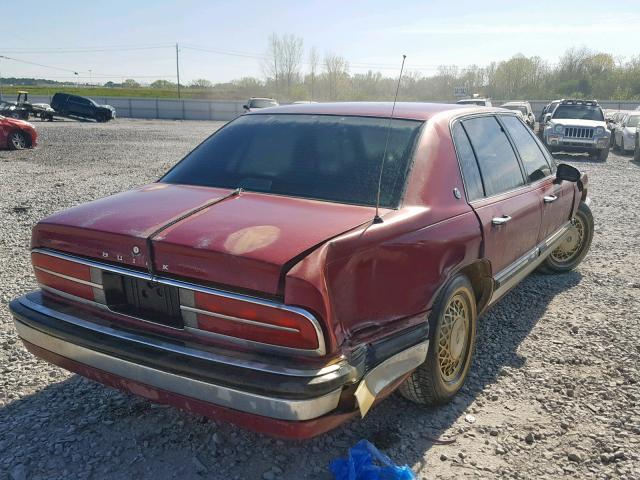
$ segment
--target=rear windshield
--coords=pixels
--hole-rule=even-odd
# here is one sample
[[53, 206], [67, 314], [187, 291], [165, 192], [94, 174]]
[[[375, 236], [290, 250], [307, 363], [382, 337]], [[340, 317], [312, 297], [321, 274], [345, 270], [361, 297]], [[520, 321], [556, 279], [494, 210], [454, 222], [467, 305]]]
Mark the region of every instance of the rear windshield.
[[[274, 115], [253, 115], [241, 117], [227, 125], [205, 141], [162, 178], [161, 182], [248, 190], [283, 195], [310, 198], [335, 202], [373, 206], [376, 202], [378, 180], [389, 120], [385, 118], [376, 118], [345, 116], [279, 114]], [[391, 123], [382, 183], [380, 205], [395, 209], [399, 204], [405, 183], [414, 144], [423, 122], [394, 119]]]
[[581, 105], [559, 105], [553, 114], [553, 119], [579, 119], [599, 121], [604, 121], [604, 117], [601, 109], [599, 106]]
[[525, 106], [508, 105], [504, 105], [500, 108], [504, 108], [515, 111], [519, 111], [524, 114], [528, 113], [527, 112], [527, 110]]
[[627, 122], [627, 126], [630, 127], [637, 127], [639, 123], [640, 119], [640, 116], [636, 115], [637, 116], [630, 116]]
[[259, 99], [254, 99], [250, 101], [249, 107], [252, 108], [266, 108], [274, 106], [278, 106], [278, 104], [275, 100]]

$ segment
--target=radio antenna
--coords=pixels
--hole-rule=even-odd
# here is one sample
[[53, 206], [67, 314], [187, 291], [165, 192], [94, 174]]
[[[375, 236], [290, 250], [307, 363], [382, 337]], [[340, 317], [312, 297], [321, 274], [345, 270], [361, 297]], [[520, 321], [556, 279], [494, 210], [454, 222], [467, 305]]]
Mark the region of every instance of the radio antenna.
[[397, 101], [399, 89], [403, 72], [406, 56], [403, 54], [402, 64], [396, 90], [391, 112], [388, 121], [386, 136], [385, 145], [381, 161], [378, 184], [375, 214], [373, 221], [373, 223], [382, 223], [383, 221], [379, 214], [379, 209], [383, 172], [388, 146], [391, 129], [391, 125]]

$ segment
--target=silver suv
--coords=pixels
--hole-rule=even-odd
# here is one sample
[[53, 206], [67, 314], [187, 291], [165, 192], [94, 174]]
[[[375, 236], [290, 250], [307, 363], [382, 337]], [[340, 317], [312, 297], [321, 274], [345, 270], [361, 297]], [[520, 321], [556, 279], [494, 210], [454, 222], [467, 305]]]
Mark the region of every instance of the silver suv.
[[611, 133], [607, 126], [603, 112], [597, 101], [573, 100], [562, 100], [555, 109], [550, 117], [546, 121], [543, 132], [543, 141], [552, 153], [561, 151], [589, 153], [591, 157], [601, 161], [606, 161], [609, 151]]

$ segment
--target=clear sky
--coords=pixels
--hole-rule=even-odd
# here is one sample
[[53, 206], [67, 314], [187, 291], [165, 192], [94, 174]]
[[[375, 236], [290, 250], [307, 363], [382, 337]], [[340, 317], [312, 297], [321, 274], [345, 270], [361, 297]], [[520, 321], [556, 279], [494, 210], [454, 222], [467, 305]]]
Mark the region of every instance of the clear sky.
[[463, 66], [507, 59], [516, 54], [537, 55], [553, 63], [569, 46], [584, 47], [626, 58], [640, 54], [640, 1], [541, 1], [470, 1], [382, 0], [368, 1], [328, 0], [321, 1], [257, 0], [212, 1], [126, 0], [97, 1], [85, 0], [36, 0], [23, 5], [18, 2], [4, 8], [0, 55], [44, 65], [52, 68], [0, 59], [0, 75], [5, 76], [34, 76], [61, 80], [75, 78], [72, 72], [77, 71], [81, 79], [89, 80], [89, 69], [94, 82], [130, 78], [148, 82], [161, 77], [175, 81], [175, 43], [182, 45], [180, 56], [181, 83], [203, 77], [215, 82], [248, 76], [262, 76], [260, 56], [265, 54], [267, 38], [271, 33], [294, 34], [303, 38], [306, 52], [313, 45], [322, 53], [330, 52], [344, 56], [350, 63], [352, 72], [362, 72], [370, 68], [391, 75], [398, 69], [403, 52], [407, 54], [406, 70], [418, 70], [427, 75], [443, 64]]

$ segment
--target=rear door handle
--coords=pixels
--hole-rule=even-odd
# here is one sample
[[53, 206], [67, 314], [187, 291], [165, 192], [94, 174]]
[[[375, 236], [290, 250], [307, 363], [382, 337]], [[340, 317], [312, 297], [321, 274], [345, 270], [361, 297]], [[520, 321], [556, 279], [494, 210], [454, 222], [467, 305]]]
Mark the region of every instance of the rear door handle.
[[558, 197], [554, 195], [549, 195], [543, 197], [545, 203], [551, 203], [557, 200]]
[[500, 217], [494, 217], [492, 220], [492, 224], [495, 225], [501, 225], [506, 223], [511, 220], [511, 217], [507, 215], [504, 215]]

